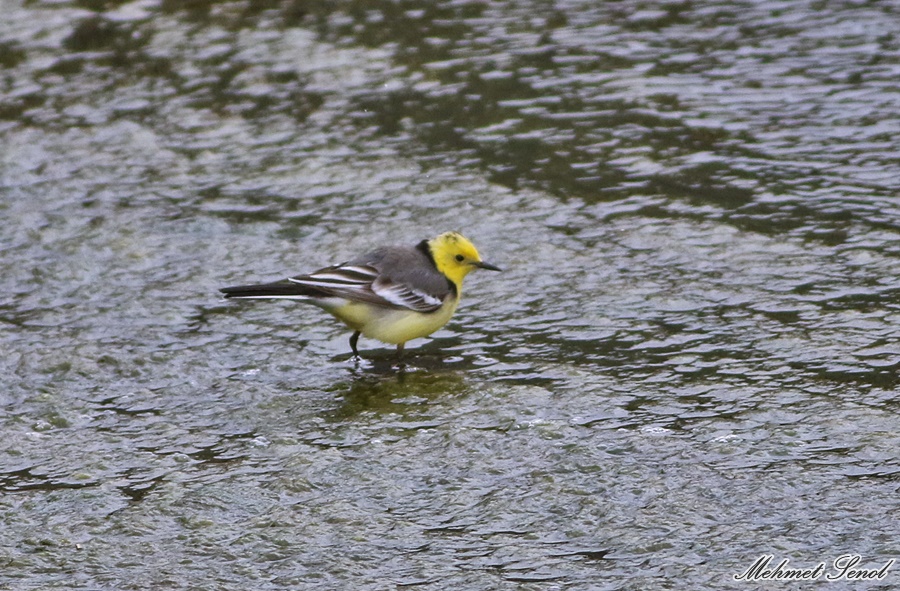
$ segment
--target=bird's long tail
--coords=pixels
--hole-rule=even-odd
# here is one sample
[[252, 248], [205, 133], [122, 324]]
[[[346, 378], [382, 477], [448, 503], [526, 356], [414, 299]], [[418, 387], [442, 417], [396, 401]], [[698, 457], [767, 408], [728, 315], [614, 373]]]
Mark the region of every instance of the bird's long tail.
[[317, 288], [289, 281], [281, 281], [270, 283], [227, 287], [220, 289], [226, 298], [291, 299], [303, 300], [310, 298], [317, 298], [328, 297], [327, 293]]

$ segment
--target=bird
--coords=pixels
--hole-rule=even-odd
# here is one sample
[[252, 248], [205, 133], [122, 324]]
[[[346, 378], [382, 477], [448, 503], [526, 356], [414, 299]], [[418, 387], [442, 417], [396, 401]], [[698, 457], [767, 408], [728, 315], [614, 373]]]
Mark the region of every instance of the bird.
[[429, 240], [423, 240], [414, 246], [382, 246], [346, 262], [274, 282], [227, 287], [220, 289], [226, 299], [287, 299], [312, 304], [330, 313], [354, 331], [349, 341], [354, 357], [359, 359], [358, 340], [361, 335], [397, 346], [397, 360], [402, 358], [406, 342], [429, 335], [447, 324], [457, 308], [461, 297], [463, 280], [472, 271], [478, 269], [501, 271], [499, 267], [484, 261], [473, 244], [459, 232], [445, 232]]

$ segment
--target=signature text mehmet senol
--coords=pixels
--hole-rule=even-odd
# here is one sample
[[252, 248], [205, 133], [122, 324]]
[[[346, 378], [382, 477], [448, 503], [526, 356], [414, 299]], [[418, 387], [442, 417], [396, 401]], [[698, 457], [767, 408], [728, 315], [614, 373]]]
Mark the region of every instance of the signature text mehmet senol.
[[863, 558], [859, 555], [846, 554], [833, 559], [830, 569], [825, 562], [818, 563], [815, 567], [802, 568], [789, 567], [789, 559], [783, 559], [773, 568], [774, 555], [762, 555], [743, 573], [733, 575], [734, 580], [756, 581], [765, 580], [785, 581], [818, 580], [824, 577], [827, 581], [850, 580], [883, 580], [896, 562], [892, 558], [882, 565], [867, 568], [860, 566]]

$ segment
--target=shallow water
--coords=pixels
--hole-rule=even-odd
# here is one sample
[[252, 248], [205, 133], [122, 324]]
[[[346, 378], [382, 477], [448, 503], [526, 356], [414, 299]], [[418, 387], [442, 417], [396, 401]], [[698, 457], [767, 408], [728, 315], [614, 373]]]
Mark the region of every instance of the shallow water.
[[[855, 553], [869, 569], [900, 557], [896, 520], [900, 330], [899, 8], [891, 2], [453, 2], [425, 8], [413, 2], [82, 2], [7, 3], [0, 24], [0, 426], [1, 589], [733, 589], [800, 584], [733, 581], [763, 553], [805, 568]], [[278, 302], [225, 303], [216, 288], [239, 282], [276, 279], [339, 261], [380, 242], [413, 243], [447, 229], [462, 229], [504, 273], [470, 275], [458, 316], [430, 339], [410, 343], [407, 368], [396, 368], [389, 348], [363, 338], [364, 362], [349, 359], [348, 333], [320, 311]], [[881, 581], [833, 581], [834, 588], [893, 588], [900, 565]]]

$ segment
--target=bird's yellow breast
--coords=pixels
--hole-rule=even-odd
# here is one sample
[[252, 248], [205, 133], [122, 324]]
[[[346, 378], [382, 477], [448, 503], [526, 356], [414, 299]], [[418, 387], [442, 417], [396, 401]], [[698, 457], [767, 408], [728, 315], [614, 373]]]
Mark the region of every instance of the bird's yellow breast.
[[360, 331], [364, 336], [391, 344], [401, 344], [413, 339], [427, 336], [447, 324], [457, 308], [460, 299], [451, 295], [446, 298], [443, 305], [436, 311], [427, 313], [376, 306], [367, 303], [351, 301], [339, 307], [327, 310], [354, 330]]

